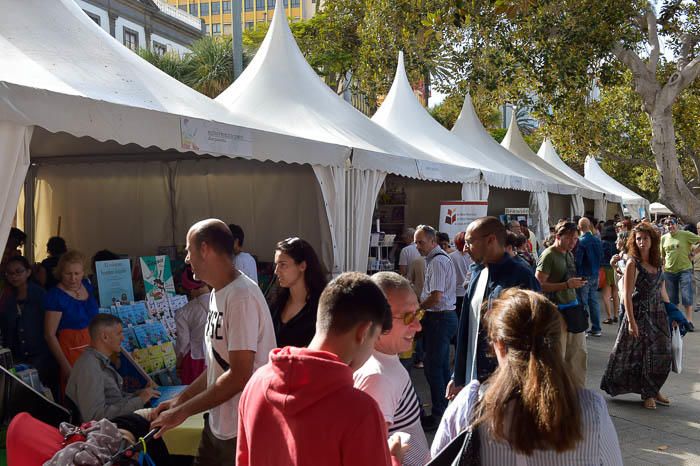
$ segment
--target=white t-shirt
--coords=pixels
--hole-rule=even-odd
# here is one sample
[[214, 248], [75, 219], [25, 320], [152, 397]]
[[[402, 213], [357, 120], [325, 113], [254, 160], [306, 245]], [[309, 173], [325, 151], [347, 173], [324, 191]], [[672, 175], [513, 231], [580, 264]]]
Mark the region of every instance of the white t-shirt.
[[204, 353], [204, 333], [209, 309], [210, 293], [205, 293], [191, 300], [184, 306], [176, 311], [175, 318], [177, 334], [175, 349], [177, 356], [183, 356], [189, 351], [192, 359], [200, 360], [205, 358]]
[[258, 283], [257, 266], [255, 260], [251, 254], [244, 252], [242, 252], [237, 255], [233, 255], [233, 261], [234, 265], [238, 270], [246, 275], [253, 280], [256, 284]]
[[408, 266], [415, 259], [422, 256], [419, 252], [415, 243], [412, 243], [403, 248], [400, 253], [399, 258], [399, 266]]
[[[224, 372], [224, 370], [214, 356], [214, 349], [224, 361], [228, 362], [228, 351], [250, 350], [255, 352], [253, 371], [267, 363], [269, 353], [276, 345], [274, 330], [269, 309], [259, 287], [249, 278], [242, 274], [223, 288], [212, 292], [209, 307], [205, 336], [205, 356], [207, 368], [207, 386], [211, 387]], [[209, 424], [214, 435], [221, 440], [235, 438], [237, 434], [239, 392], [234, 397], [209, 411]]]
[[470, 272], [469, 267], [473, 262], [468, 254], [463, 254], [459, 251], [455, 250], [449, 256], [453, 263], [455, 268], [456, 280], [456, 297], [464, 297], [466, 293], [466, 289], [470, 278]]
[[354, 386], [368, 394], [376, 401], [388, 425], [389, 436], [396, 432], [404, 432], [410, 434], [409, 449], [403, 460], [403, 465], [414, 466], [423, 466], [430, 459], [430, 453], [426, 437], [420, 423], [420, 406], [411, 380], [405, 368], [401, 365], [398, 355], [390, 355], [375, 351], [364, 365], [353, 374]]

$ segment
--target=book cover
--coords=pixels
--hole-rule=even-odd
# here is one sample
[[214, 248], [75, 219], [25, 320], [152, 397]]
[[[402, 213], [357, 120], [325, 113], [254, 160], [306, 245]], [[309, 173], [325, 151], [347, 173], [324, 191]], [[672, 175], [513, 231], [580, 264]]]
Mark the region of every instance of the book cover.
[[177, 361], [175, 350], [172, 342], [167, 342], [161, 345], [163, 357], [163, 361], [166, 369], [171, 369], [176, 367], [176, 359]]
[[129, 392], [133, 392], [142, 389], [153, 382], [144, 368], [139, 365], [131, 355], [122, 348], [122, 349], [119, 355], [119, 361], [117, 371], [123, 379], [124, 385], [124, 389]]
[[157, 407], [161, 403], [171, 399], [175, 397], [180, 394], [183, 390], [188, 387], [185, 385], [175, 385], [171, 386], [163, 386], [157, 387], [160, 393], [160, 397], [151, 401], [151, 407], [153, 408]]
[[125, 327], [127, 328], [123, 328], [124, 340], [121, 345], [126, 351], [130, 353], [139, 348], [139, 343], [134, 332], [134, 328]]
[[131, 268], [129, 259], [119, 259], [121, 260], [99, 261], [95, 263], [96, 274], [99, 294], [99, 302], [102, 307], [108, 307], [116, 303], [127, 304], [134, 300], [133, 284], [131, 278]]
[[150, 345], [148, 329], [149, 324], [143, 324], [133, 327], [133, 330], [138, 343], [138, 347], [142, 348], [146, 348]]
[[176, 295], [170, 260], [168, 256], [160, 255], [162, 256], [145, 256], [140, 258], [140, 263], [146, 295], [155, 300], [165, 298]]

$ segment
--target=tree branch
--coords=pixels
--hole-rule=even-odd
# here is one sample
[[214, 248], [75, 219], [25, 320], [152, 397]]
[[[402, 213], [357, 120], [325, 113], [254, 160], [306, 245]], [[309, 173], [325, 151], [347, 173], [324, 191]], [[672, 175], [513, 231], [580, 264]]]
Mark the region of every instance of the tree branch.
[[637, 53], [624, 47], [622, 43], [617, 43], [613, 49], [613, 54], [624, 64], [630, 69], [633, 75], [633, 80], [635, 85], [635, 89], [643, 100], [646, 113], [651, 113], [655, 107], [656, 94], [660, 88], [656, 77], [656, 73], [650, 73], [644, 62]]
[[682, 71], [683, 68], [689, 63], [692, 52], [694, 48], [700, 40], [700, 36], [694, 34], [688, 33], [683, 34], [681, 39], [680, 56], [677, 67], [678, 71]]
[[672, 74], [672, 75], [662, 89], [659, 97], [659, 101], [664, 107], [672, 105], [680, 93], [692, 84], [695, 79], [700, 75], [700, 56], [696, 57], [679, 71]]
[[650, 8], [646, 15], [647, 27], [647, 34], [649, 39], [649, 43], [651, 47], [648, 68], [647, 66], [649, 72], [655, 75], [660, 57], [660, 44], [658, 36], [657, 23], [657, 18], [653, 11]]
[[648, 168], [657, 169], [655, 164], [652, 160], [636, 157], [638, 158], [627, 158], [619, 156], [604, 150], [600, 150], [599, 152], [602, 157], [627, 165], [636, 165], [643, 166]]

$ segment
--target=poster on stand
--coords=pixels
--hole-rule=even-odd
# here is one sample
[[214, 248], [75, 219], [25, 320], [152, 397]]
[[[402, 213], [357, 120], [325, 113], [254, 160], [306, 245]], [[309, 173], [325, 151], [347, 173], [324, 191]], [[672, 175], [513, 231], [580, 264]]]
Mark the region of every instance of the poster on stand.
[[99, 298], [100, 306], [104, 308], [119, 304], [128, 304], [134, 301], [133, 282], [132, 284], [130, 261], [129, 259], [118, 259], [120, 260], [101, 261], [97, 261], [95, 265], [99, 294]]
[[145, 256], [140, 258], [140, 263], [146, 295], [146, 299], [159, 300], [176, 294], [170, 261], [169, 257], [164, 255], [158, 256]]
[[506, 220], [504, 223], [514, 220], [519, 221], [517, 222], [525, 221], [528, 226], [531, 226], [529, 216], [530, 218], [530, 212], [529, 208], [506, 208], [505, 211]]
[[468, 225], [477, 218], [482, 217], [487, 215], [488, 201], [484, 200], [476, 201], [440, 201], [440, 212], [439, 231], [446, 233], [449, 235], [451, 241], [453, 241], [455, 236], [461, 231], [465, 231]]

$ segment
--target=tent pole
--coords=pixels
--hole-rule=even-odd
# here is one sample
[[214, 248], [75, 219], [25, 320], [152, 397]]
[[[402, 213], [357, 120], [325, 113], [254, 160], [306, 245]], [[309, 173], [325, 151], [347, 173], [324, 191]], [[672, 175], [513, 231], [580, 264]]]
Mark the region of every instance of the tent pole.
[[25, 255], [32, 263], [34, 260], [34, 254], [36, 246], [35, 227], [35, 209], [36, 187], [37, 172], [38, 166], [33, 163], [29, 166], [24, 186], [25, 199], [23, 217], [24, 215], [24, 229], [28, 239], [25, 243], [24, 250]]

